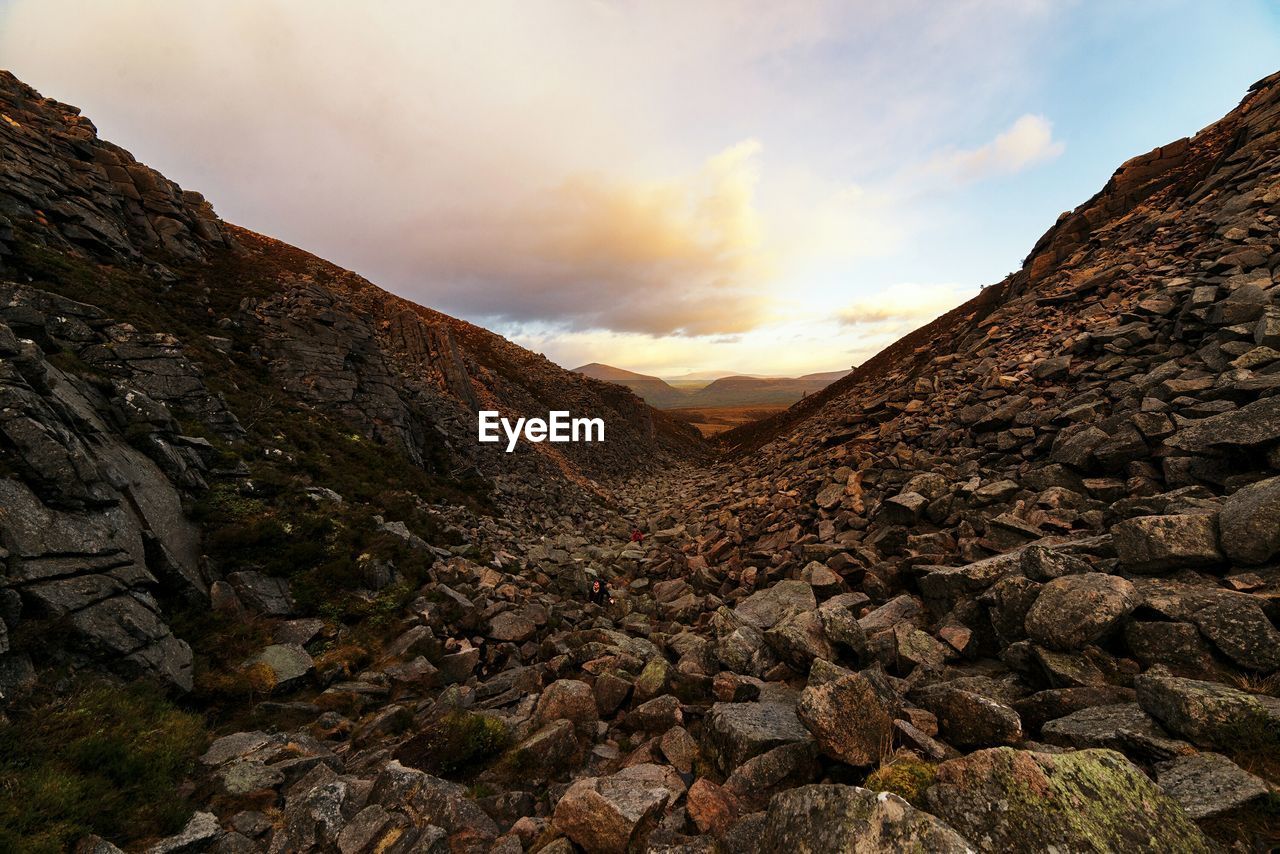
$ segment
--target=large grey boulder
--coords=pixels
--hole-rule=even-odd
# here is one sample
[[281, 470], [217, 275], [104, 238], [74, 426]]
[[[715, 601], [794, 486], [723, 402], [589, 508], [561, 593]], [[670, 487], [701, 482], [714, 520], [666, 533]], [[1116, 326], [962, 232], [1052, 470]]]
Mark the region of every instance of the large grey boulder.
[[1041, 731], [1042, 739], [1050, 744], [1079, 749], [1099, 747], [1118, 750], [1123, 748], [1126, 734], [1133, 734], [1158, 739], [1168, 739], [1167, 733], [1136, 703], [1121, 703], [1084, 708], [1045, 723]]
[[1261, 564], [1280, 553], [1280, 476], [1243, 487], [1227, 498], [1223, 505], [1219, 520], [1223, 549], [1234, 562], [1242, 564]]
[[274, 687], [280, 691], [293, 687], [314, 671], [314, 661], [302, 646], [295, 644], [271, 644], [245, 663], [245, 667], [264, 666], [270, 670], [274, 681]]
[[888, 792], [873, 792], [857, 786], [829, 784], [803, 786], [774, 795], [769, 804], [756, 850], [762, 852], [796, 852], [800, 854], [874, 854], [890, 851], [918, 851], [933, 854], [967, 854], [975, 849], [960, 834], [937, 818], [913, 807], [896, 795]]
[[1111, 528], [1113, 543], [1123, 566], [1134, 572], [1168, 572], [1181, 568], [1211, 565], [1221, 562], [1222, 555], [1218, 547], [1217, 524], [1214, 516], [1209, 514], [1176, 514], [1160, 516], [1141, 516], [1119, 522]]
[[1268, 673], [1280, 667], [1280, 634], [1258, 604], [1232, 599], [1217, 602], [1195, 612], [1191, 617], [1203, 634], [1224, 654], [1243, 668]]
[[704, 722], [704, 749], [726, 775], [751, 758], [782, 745], [810, 741], [812, 737], [798, 717], [794, 706], [782, 702], [746, 702], [742, 703], [714, 703]]
[[1064, 651], [1078, 650], [1099, 640], [1110, 632], [1137, 607], [1140, 599], [1133, 585], [1121, 577], [1099, 573], [1084, 573], [1054, 579], [1043, 586], [1027, 614], [1025, 622], [1026, 633], [1036, 642], [1053, 649]]
[[1182, 426], [1175, 435], [1165, 440], [1166, 444], [1177, 449], [1194, 452], [1201, 452], [1215, 448], [1265, 445], [1280, 439], [1280, 396], [1274, 396], [1255, 401], [1239, 409], [1190, 422]]
[[802, 580], [781, 580], [771, 587], [755, 592], [741, 601], [734, 610], [734, 614], [743, 622], [763, 631], [773, 627], [785, 617], [794, 612], [814, 610], [817, 606], [817, 601], [811, 586]]

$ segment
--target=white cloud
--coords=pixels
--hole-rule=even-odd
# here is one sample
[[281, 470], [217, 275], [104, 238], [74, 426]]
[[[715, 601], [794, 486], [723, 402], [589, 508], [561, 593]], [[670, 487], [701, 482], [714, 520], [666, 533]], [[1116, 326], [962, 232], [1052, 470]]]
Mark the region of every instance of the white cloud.
[[921, 284], [906, 283], [896, 285], [881, 293], [859, 299], [849, 304], [838, 313], [839, 321], [845, 325], [888, 326], [896, 329], [911, 323], [917, 326], [938, 317], [976, 295], [979, 289], [952, 284]]
[[[749, 342], [770, 358], [807, 359], [814, 370], [830, 364], [816, 339], [794, 346], [780, 329], [842, 299], [858, 261], [900, 253], [928, 212], [894, 176], [904, 163], [924, 163], [958, 133], [1029, 90], [1028, 58], [1055, 13], [1050, 6], [1018, 0], [941, 4], [920, 0], [798, 0], [784, 4], [743, 4], [733, 0], [626, 2], [339, 2], [332, 0], [230, 0], [210, 5], [159, 0], [0, 0], [0, 59], [44, 94], [81, 106], [108, 138], [184, 185], [204, 192], [227, 219], [297, 244], [426, 305], [512, 330], [534, 324], [592, 338], [606, 349], [580, 361], [612, 361], [610, 329], [639, 348], [669, 346], [698, 368], [689, 338], [697, 337], [697, 358], [730, 368]], [[966, 173], [1041, 157], [1034, 127], [1016, 126], [998, 140], [968, 155]]]
[[933, 169], [961, 183], [969, 183], [993, 176], [1017, 173], [1032, 165], [1056, 158], [1065, 151], [1065, 144], [1052, 138], [1052, 123], [1042, 115], [1026, 114], [1017, 119], [1010, 128], [996, 136], [991, 142], [974, 149], [950, 151], [935, 158], [930, 165]]

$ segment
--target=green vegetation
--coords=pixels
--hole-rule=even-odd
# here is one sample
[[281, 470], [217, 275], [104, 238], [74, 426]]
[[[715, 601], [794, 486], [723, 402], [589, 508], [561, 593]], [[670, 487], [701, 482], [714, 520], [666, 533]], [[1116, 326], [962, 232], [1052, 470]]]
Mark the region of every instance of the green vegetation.
[[926, 762], [910, 751], [900, 750], [867, 777], [864, 787], [873, 791], [883, 791], [892, 792], [917, 807], [923, 808], [925, 791], [933, 784], [937, 772], [934, 766]]
[[436, 774], [457, 775], [473, 770], [504, 751], [510, 743], [511, 735], [507, 725], [499, 718], [489, 715], [459, 710], [453, 710], [440, 717], [424, 731], [401, 747], [396, 757], [407, 765]]
[[81, 836], [95, 832], [119, 845], [180, 830], [193, 809], [177, 787], [208, 742], [203, 719], [175, 708], [158, 689], [141, 682], [124, 687], [106, 684], [85, 685], [64, 697], [14, 712], [12, 721], [0, 729], [0, 850], [18, 852], [57, 852], [66, 850]]

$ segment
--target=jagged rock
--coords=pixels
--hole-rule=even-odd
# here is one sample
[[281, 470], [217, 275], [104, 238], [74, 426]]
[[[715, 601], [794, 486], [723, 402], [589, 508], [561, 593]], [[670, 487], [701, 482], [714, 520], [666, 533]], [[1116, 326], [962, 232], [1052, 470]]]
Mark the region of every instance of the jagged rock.
[[656, 824], [670, 796], [668, 790], [660, 786], [638, 785], [635, 781], [616, 777], [591, 777], [577, 780], [555, 804], [554, 819], [556, 828], [586, 850], [606, 854], [623, 854], [635, 847], [642, 847], [646, 837]]
[[208, 812], [196, 811], [180, 833], [162, 840], [146, 849], [147, 854], [186, 854], [205, 850], [210, 843], [222, 833], [215, 816]]
[[771, 799], [762, 827], [763, 832], [754, 851], [785, 851], [842, 852], [846, 854], [869, 854], [880, 851], [917, 851], [965, 853], [974, 850], [968, 841], [937, 818], [914, 808], [894, 794], [886, 792], [875, 793], [859, 787], [829, 784], [804, 786], [777, 794]]
[[891, 736], [893, 721], [897, 710], [894, 704], [882, 697], [871, 682], [861, 674], [851, 673], [826, 683], [805, 687], [795, 712], [799, 720], [817, 741], [822, 751], [831, 757], [855, 766], [867, 766], [879, 760], [881, 751]]
[[1269, 397], [1254, 402], [1236, 410], [1196, 420], [1185, 425], [1173, 436], [1166, 440], [1166, 444], [1184, 451], [1201, 452], [1220, 447], [1255, 446], [1274, 442], [1280, 438], [1280, 397]]
[[533, 621], [522, 615], [511, 611], [506, 611], [490, 619], [489, 636], [495, 640], [519, 643], [528, 639], [535, 634], [537, 627]]
[[241, 571], [228, 575], [228, 580], [235, 590], [240, 601], [254, 612], [269, 616], [288, 616], [294, 612], [295, 607], [288, 579], [270, 577], [255, 571]]
[[421, 822], [441, 827], [451, 836], [461, 836], [471, 840], [491, 840], [498, 835], [497, 825], [467, 795], [464, 787], [403, 766], [397, 761], [393, 760], [383, 765], [376, 778], [369, 794], [369, 802], [380, 804], [387, 808], [408, 808]]
[[1027, 729], [1032, 732], [1039, 729], [1048, 721], [1068, 716], [1075, 712], [1093, 707], [1115, 705], [1134, 701], [1135, 694], [1132, 689], [1119, 686], [1102, 685], [1092, 686], [1049, 689], [1037, 692], [1027, 697], [1013, 701], [1012, 706], [1018, 713]]
[[661, 751], [671, 765], [683, 774], [691, 773], [695, 762], [699, 757], [699, 751], [697, 743], [683, 726], [674, 726], [664, 733], [659, 744]]
[[583, 681], [563, 679], [552, 683], [540, 694], [534, 716], [534, 723], [539, 726], [561, 719], [567, 719], [580, 728], [593, 726], [599, 715], [594, 695], [590, 686]]
[[668, 694], [649, 700], [633, 709], [627, 714], [625, 722], [628, 727], [651, 733], [663, 733], [681, 723], [683, 719], [678, 698]]
[[719, 703], [713, 705], [704, 722], [704, 750], [723, 772], [728, 773], [752, 758], [782, 745], [812, 740], [810, 734], [801, 722], [794, 707], [786, 703], [774, 702]]
[[998, 747], [977, 752], [939, 765], [935, 783], [925, 794], [931, 811], [982, 850], [1014, 852], [1124, 850], [1207, 852], [1213, 849], [1182, 809], [1118, 752], [1094, 749], [1056, 755]]
[[1096, 642], [1110, 632], [1138, 606], [1139, 596], [1131, 583], [1121, 577], [1096, 573], [1084, 573], [1055, 579], [1045, 584], [1026, 615], [1026, 633], [1037, 643], [1058, 650], [1077, 650]]
[[765, 641], [777, 654], [783, 660], [802, 672], [806, 670], [815, 658], [829, 659], [834, 657], [834, 651], [826, 636], [821, 615], [815, 610], [807, 610], [787, 616], [765, 632]]
[[1157, 782], [1167, 795], [1182, 806], [1191, 817], [1198, 821], [1231, 812], [1265, 797], [1270, 793], [1270, 788], [1262, 779], [1242, 769], [1226, 757], [1216, 753], [1199, 753], [1180, 757], [1157, 764]]
[[[338, 836], [336, 844], [340, 854], [382, 854], [389, 851], [398, 854], [410, 851], [418, 840], [419, 832], [405, 815], [389, 812], [380, 805], [374, 804], [364, 808], [351, 819]], [[428, 826], [427, 831], [435, 830], [441, 839], [445, 835], [442, 829]], [[415, 849], [429, 851], [433, 850], [429, 844]]]
[[547, 772], [553, 772], [565, 766], [578, 752], [578, 743], [574, 723], [568, 720], [562, 719], [546, 724], [515, 746], [509, 753], [514, 766], [526, 772], [533, 769], [541, 769]]
[[1172, 676], [1154, 669], [1136, 677], [1134, 682], [1138, 704], [1167, 729], [1201, 747], [1230, 747], [1244, 734], [1280, 727], [1280, 699], [1262, 695], [1254, 695], [1217, 683]]
[[737, 818], [742, 809], [738, 799], [723, 787], [705, 778], [699, 778], [689, 789], [687, 795], [687, 808], [689, 815], [701, 833], [708, 833], [718, 835], [725, 833]]

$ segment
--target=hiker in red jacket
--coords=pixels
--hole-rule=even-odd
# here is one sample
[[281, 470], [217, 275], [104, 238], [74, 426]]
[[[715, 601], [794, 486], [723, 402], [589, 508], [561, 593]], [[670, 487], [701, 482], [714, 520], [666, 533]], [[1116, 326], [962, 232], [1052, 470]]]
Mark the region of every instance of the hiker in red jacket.
[[644, 538], [644, 534], [638, 529], [633, 529], [631, 536], [631, 542], [636, 543], [641, 543]]

